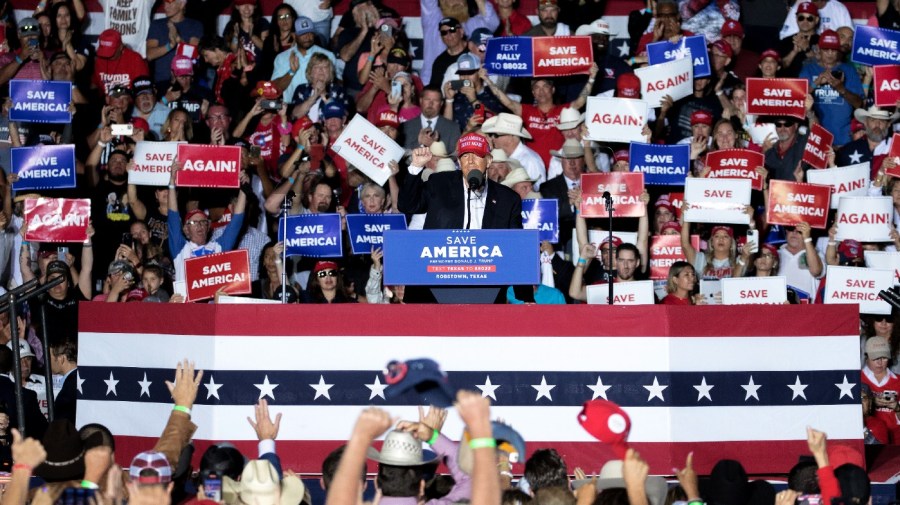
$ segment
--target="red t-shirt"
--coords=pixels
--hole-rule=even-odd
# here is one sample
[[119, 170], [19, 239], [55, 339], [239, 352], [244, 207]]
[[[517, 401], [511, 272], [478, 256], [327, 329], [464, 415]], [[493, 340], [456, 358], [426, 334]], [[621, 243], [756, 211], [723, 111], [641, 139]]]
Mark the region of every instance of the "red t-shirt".
[[280, 180], [280, 176], [278, 168], [278, 162], [281, 155], [285, 153], [285, 148], [282, 144], [281, 140], [281, 136], [277, 126], [281, 119], [277, 117], [267, 126], [259, 122], [254, 132], [245, 138], [247, 142], [260, 148], [260, 155], [271, 178], [276, 181]]
[[136, 52], [128, 48], [124, 48], [120, 58], [116, 60], [101, 58], [95, 58], [95, 68], [93, 76], [93, 83], [105, 95], [114, 85], [121, 84], [131, 88], [132, 82], [138, 77], [148, 75], [149, 71], [146, 61]]
[[[900, 422], [897, 418], [897, 414], [889, 409], [885, 408], [878, 408], [876, 405], [875, 410], [874, 417], [882, 421], [887, 430], [890, 431], [891, 444], [900, 444]], [[876, 385], [870, 377], [866, 374], [867, 366], [861, 374], [862, 383], [868, 385], [874, 395], [880, 394], [886, 391], [892, 391], [900, 395], [900, 378], [888, 370], [888, 380], [881, 386]], [[881, 441], [888, 442], [886, 439]]]
[[549, 166], [551, 159], [550, 150], [556, 150], [560, 149], [564, 141], [561, 131], [557, 129], [562, 109], [569, 106], [569, 104], [556, 105], [547, 113], [542, 112], [536, 105], [523, 104], [521, 113], [525, 127], [534, 139], [525, 143], [544, 160], [545, 167]]
[[680, 298], [671, 293], [664, 297], [661, 303], [665, 305], [692, 305], [690, 298]]
[[532, 24], [527, 17], [523, 15], [516, 10], [513, 10], [506, 22], [502, 20], [494, 35], [497, 36], [515, 36], [523, 34], [532, 28]]

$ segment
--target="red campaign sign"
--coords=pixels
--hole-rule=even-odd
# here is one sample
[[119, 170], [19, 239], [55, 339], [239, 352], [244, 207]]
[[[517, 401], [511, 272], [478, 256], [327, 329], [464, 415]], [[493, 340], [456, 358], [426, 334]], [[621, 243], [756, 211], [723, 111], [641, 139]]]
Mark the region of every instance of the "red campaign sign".
[[684, 192], [672, 192], [668, 194], [670, 203], [675, 207], [676, 211], [675, 215], [680, 218], [682, 205], [684, 200]]
[[213, 298], [218, 290], [222, 289], [229, 294], [246, 294], [251, 292], [251, 285], [249, 265], [249, 252], [244, 249], [202, 256], [185, 260], [187, 302]]
[[177, 174], [176, 185], [184, 187], [208, 187], [235, 188], [239, 187], [239, 176], [241, 165], [241, 146], [233, 146], [203, 145], [190, 144], [178, 144], [177, 159], [182, 166]]
[[533, 71], [534, 77], [551, 77], [578, 74], [588, 74], [593, 62], [593, 51], [590, 36], [566, 36], [562, 37], [535, 37], [532, 42], [533, 58]]
[[828, 150], [833, 144], [834, 136], [818, 123], [815, 123], [812, 127], [809, 133], [802, 161], [807, 163], [817, 169], [824, 169], [827, 165], [827, 154]]
[[[900, 156], [900, 134], [894, 133], [891, 140], [891, 147], [887, 156], [895, 159], [895, 162]], [[886, 175], [893, 177], [900, 178], [900, 162], [894, 168], [885, 170]]]
[[27, 224], [25, 240], [39, 242], [83, 242], [87, 240], [87, 230], [90, 220], [91, 202], [87, 199], [30, 198], [25, 200], [25, 220]]
[[792, 226], [800, 222], [806, 222], [813, 228], [825, 229], [827, 225], [827, 219], [830, 206], [831, 186], [775, 180], [771, 180], [769, 186], [769, 194], [767, 210], [767, 223], [774, 224]]
[[764, 182], [756, 171], [757, 167], [764, 166], [765, 159], [763, 154], [755, 151], [744, 149], [724, 149], [708, 153], [706, 157], [706, 164], [711, 169], [708, 175], [709, 178], [744, 179], [749, 179], [753, 190], [762, 190]]
[[881, 107], [895, 107], [900, 97], [900, 65], [880, 65], [874, 67], [874, 105]]
[[[655, 280], [666, 280], [671, 266], [675, 261], [686, 261], [681, 244], [681, 239], [680, 235], [657, 235], [651, 237], [649, 260], [650, 272], [650, 279]], [[700, 240], [698, 235], [691, 235], [691, 243], [695, 250], [699, 250], [700, 246]]]
[[643, 173], [611, 172], [613, 173], [594, 173], [582, 175], [581, 185], [583, 192], [581, 211], [582, 215], [587, 218], [596, 217], [608, 217], [602, 193], [608, 191], [612, 197], [614, 217], [641, 217], [645, 215], [646, 208], [641, 199], [644, 188]]
[[808, 81], [804, 79], [774, 78], [747, 78], [747, 114], [770, 116], [791, 116], [803, 119], [806, 115], [805, 103], [808, 92]]

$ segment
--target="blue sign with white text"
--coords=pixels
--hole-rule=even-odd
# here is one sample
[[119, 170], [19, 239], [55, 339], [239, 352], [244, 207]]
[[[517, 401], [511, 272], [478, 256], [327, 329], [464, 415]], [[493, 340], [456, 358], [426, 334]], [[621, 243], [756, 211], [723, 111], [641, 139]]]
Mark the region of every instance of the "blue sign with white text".
[[552, 243], [558, 243], [559, 239], [558, 210], [558, 199], [526, 199], [522, 201], [522, 214], [523, 228], [531, 230], [539, 230], [539, 241], [548, 241]]
[[674, 44], [668, 41], [664, 41], [653, 43], [647, 45], [647, 52], [649, 64], [653, 65], [684, 58], [691, 57], [693, 61], [693, 78], [708, 77], [711, 75], [711, 71], [705, 36], [701, 35], [694, 36], [682, 37], [678, 43]]
[[17, 191], [30, 190], [72, 188], [76, 187], [76, 168], [75, 145], [39, 145], [31, 147], [11, 148], [11, 157], [12, 171], [18, 175], [18, 180], [13, 183], [13, 189]]
[[631, 142], [629, 158], [631, 171], [644, 173], [644, 185], [684, 185], [690, 163], [690, 144], [671, 145], [648, 144]]
[[854, 63], [872, 66], [879, 65], [897, 65], [900, 61], [900, 31], [863, 25], [857, 25], [855, 29], [852, 48], [851, 59]]
[[[287, 237], [284, 241], [288, 255], [300, 255], [310, 257], [343, 257], [342, 242], [341, 219], [340, 214], [303, 214], [294, 216], [287, 216]], [[282, 240], [285, 223], [282, 218], [279, 222], [278, 237]]]
[[391, 285], [485, 286], [506, 285], [534, 285], [540, 282], [538, 230], [389, 230], [384, 232], [384, 284]]
[[14, 121], [48, 123], [70, 123], [72, 118], [69, 108], [72, 99], [72, 83], [63, 81], [23, 80], [12, 80], [9, 87], [12, 105], [9, 112], [9, 120]]
[[518, 77], [529, 77], [534, 75], [533, 62], [533, 42], [531, 37], [494, 37], [487, 41], [483, 66], [490, 74]]
[[406, 217], [402, 214], [349, 214], [346, 216], [347, 222], [347, 227], [353, 254], [370, 254], [373, 248], [381, 248], [383, 244], [383, 233], [388, 230], [406, 230]]

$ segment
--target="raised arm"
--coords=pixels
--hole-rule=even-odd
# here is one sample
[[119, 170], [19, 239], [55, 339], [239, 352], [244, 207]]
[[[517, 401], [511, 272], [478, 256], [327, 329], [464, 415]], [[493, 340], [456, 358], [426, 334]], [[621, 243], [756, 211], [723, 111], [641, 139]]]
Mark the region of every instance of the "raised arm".
[[636, 246], [639, 250], [641, 261], [641, 271], [646, 273], [649, 263], [648, 248], [649, 236], [649, 207], [650, 197], [645, 188], [641, 196], [641, 200], [644, 205], [645, 209], [643, 216], [639, 218], [638, 225], [638, 233]]
[[[522, 108], [520, 103], [510, 99], [507, 94], [493, 83], [488, 76], [488, 73], [486, 69], [482, 68], [479, 72], [483, 82], [499, 100], [503, 106], [510, 110], [514, 115], [521, 116]], [[572, 107], [575, 107], [574, 101]]]
[[375, 439], [387, 431], [394, 422], [386, 411], [373, 407], [369, 407], [360, 414], [339, 464], [326, 498], [326, 505], [358, 505], [361, 492], [361, 487], [360, 471], [365, 465], [367, 449]]
[[492, 428], [490, 420], [490, 401], [479, 393], [461, 390], [457, 394], [457, 400], [455, 405], [460, 416], [465, 423], [471, 438], [469, 442], [473, 455], [472, 486], [471, 503], [481, 505], [500, 505], [501, 501], [500, 481], [496, 458], [496, 442], [493, 437]]
[[87, 232], [87, 239], [83, 245], [82, 249], [81, 264], [81, 269], [78, 275], [78, 286], [85, 298], [90, 300], [92, 293], [92, 271], [94, 260], [92, 238], [95, 232], [93, 226], [89, 225]]
[[688, 263], [694, 264], [696, 256], [696, 251], [691, 244], [690, 235], [690, 223], [686, 222], [684, 217], [687, 206], [687, 202], [683, 201], [680, 219], [681, 227], [681, 243], [684, 254]]
[[593, 87], [599, 68], [597, 64], [593, 63], [589, 73], [589, 78], [580, 94], [575, 101], [571, 102], [570, 107], [579, 110], [585, 106], [588, 97]]

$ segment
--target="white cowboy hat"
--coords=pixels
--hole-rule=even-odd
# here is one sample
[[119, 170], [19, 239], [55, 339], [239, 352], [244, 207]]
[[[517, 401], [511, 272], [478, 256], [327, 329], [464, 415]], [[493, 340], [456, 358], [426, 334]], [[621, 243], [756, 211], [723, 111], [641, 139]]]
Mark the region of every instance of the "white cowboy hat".
[[502, 149], [496, 148], [491, 151], [492, 162], [504, 162], [508, 164], [512, 168], [510, 169], [522, 168], [521, 164], [518, 160], [508, 157], [506, 153]]
[[508, 173], [506, 177], [502, 182], [503, 185], [512, 188], [516, 184], [522, 182], [536, 182], [528, 174], [523, 168], [515, 168]]
[[575, 128], [584, 122], [584, 115], [573, 108], [566, 107], [561, 112], [559, 122], [555, 127], [559, 130], [569, 130]]
[[487, 133], [518, 136], [530, 140], [534, 139], [530, 133], [523, 127], [523, 120], [521, 117], [507, 113], [502, 113], [489, 119], [483, 124], [482, 131]]
[[550, 155], [561, 158], [578, 158], [583, 157], [585, 153], [582, 145], [577, 139], [566, 139], [563, 144], [560, 150], [550, 150]]
[[430, 147], [431, 154], [435, 157], [441, 158], [445, 158], [449, 157], [446, 145], [443, 141], [438, 140], [433, 142]]
[[616, 35], [615, 33], [611, 32], [609, 23], [604, 18], [600, 18], [586, 25], [582, 25], [577, 28], [575, 35], [590, 35], [595, 34], [604, 35], [608, 35], [612, 37]]
[[406, 467], [419, 466], [436, 461], [439, 457], [431, 451], [423, 451], [422, 442], [414, 438], [410, 433], [394, 430], [386, 435], [381, 452], [370, 446], [367, 450], [367, 457], [380, 463], [395, 466], [402, 466]]
[[897, 113], [891, 114], [885, 110], [873, 105], [867, 109], [856, 109], [854, 112], [854, 116], [857, 121], [864, 123], [867, 118], [879, 119], [891, 122], [895, 121], [900, 115]]

